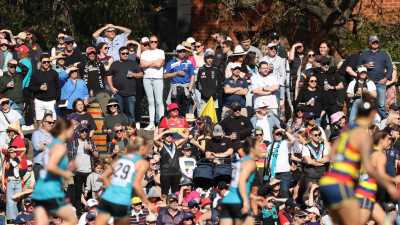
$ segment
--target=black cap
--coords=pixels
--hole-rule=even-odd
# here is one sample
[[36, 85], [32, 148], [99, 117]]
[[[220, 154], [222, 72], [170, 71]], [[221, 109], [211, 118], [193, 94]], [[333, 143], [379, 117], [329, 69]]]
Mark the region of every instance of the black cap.
[[280, 37], [278, 33], [274, 31], [274, 32], [271, 33], [271, 39], [274, 40], [279, 39], [279, 37]]
[[107, 107], [113, 105], [118, 105], [119, 107], [119, 102], [114, 98], [112, 98], [108, 101], [107, 106]]
[[239, 102], [233, 102], [230, 107], [231, 110], [235, 112], [236, 111], [240, 111], [242, 107], [241, 106]]
[[199, 203], [197, 201], [193, 200], [192, 200], [188, 202], [188, 207], [191, 208], [199, 208]]
[[319, 58], [319, 63], [322, 65], [329, 65], [331, 61], [329, 57], [325, 56], [323, 56]]

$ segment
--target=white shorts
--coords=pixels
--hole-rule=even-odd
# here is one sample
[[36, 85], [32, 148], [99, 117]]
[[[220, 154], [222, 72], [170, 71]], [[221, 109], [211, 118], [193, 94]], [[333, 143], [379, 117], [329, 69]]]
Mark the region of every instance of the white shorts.
[[46, 113], [50, 113], [50, 111], [53, 115], [53, 118], [55, 121], [56, 117], [56, 113], [55, 108], [56, 100], [48, 101], [43, 101], [38, 99], [34, 99], [35, 110], [35, 114], [36, 120], [42, 120], [45, 114]]

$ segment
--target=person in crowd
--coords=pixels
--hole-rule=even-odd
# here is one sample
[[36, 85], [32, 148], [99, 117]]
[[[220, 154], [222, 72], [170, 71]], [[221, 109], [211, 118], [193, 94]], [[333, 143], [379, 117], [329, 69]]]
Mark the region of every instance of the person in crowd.
[[125, 135], [125, 127], [120, 124], [116, 123], [113, 129], [113, 138], [110, 143], [108, 143], [109, 148], [108, 151], [109, 152], [111, 153], [111, 157], [114, 158], [118, 157], [119, 156], [124, 153], [126, 147], [129, 141], [129, 140]]
[[262, 58], [260, 60], [261, 63], [262, 61], [266, 62], [270, 65], [271, 69], [271, 75], [275, 80], [279, 82], [278, 100], [280, 109], [283, 109], [283, 102], [285, 98], [285, 89], [287, 82], [288, 76], [287, 78], [286, 70], [288, 70], [285, 59], [280, 57], [278, 54], [278, 45], [275, 43], [269, 43], [267, 47], [268, 47], [268, 54]]
[[373, 81], [368, 79], [367, 71], [368, 73], [367, 67], [361, 66], [357, 69], [357, 78], [351, 81], [348, 86], [347, 89], [347, 96], [350, 100], [350, 104], [351, 104], [350, 110], [349, 121], [350, 125], [354, 125], [355, 119], [356, 118], [358, 105], [361, 104], [361, 103], [363, 99], [363, 95], [366, 93], [374, 97], [378, 96], [377, 95], [376, 87]]
[[[238, 67], [241, 68], [244, 62], [245, 55], [247, 54], [247, 51], [244, 51], [243, 47], [240, 45], [236, 45], [238, 46], [235, 46], [233, 51], [232, 54], [230, 54], [228, 59], [229, 61], [225, 68], [225, 78], [228, 79], [233, 75], [233, 69]], [[241, 71], [240, 72], [239, 74], [242, 79], [245, 75], [245, 73]]]
[[264, 102], [268, 103], [267, 107], [271, 110], [278, 115], [278, 111], [279, 107], [278, 102], [278, 95], [280, 84], [278, 80], [272, 75], [273, 71], [273, 65], [269, 64], [263, 60], [259, 65], [259, 71], [258, 76], [252, 76], [252, 82], [251, 89], [254, 94], [253, 98], [255, 106], [260, 102]]
[[109, 52], [109, 47], [107, 43], [105, 42], [101, 42], [97, 44], [97, 53], [98, 51], [97, 57], [98, 61], [102, 63], [107, 71], [109, 71], [109, 69], [112, 64], [114, 60], [112, 56], [110, 56], [108, 52]]
[[184, 115], [189, 112], [189, 109], [191, 94], [193, 90], [195, 77], [194, 74], [194, 67], [192, 63], [188, 59], [190, 49], [182, 45], [177, 45], [176, 50], [177, 56], [169, 61], [165, 67], [164, 78], [171, 78], [171, 86], [168, 95], [167, 99], [167, 103], [176, 102], [181, 106], [181, 115]]
[[57, 36], [57, 42], [55, 46], [51, 48], [51, 57], [55, 57], [57, 54], [57, 52], [64, 52], [65, 44], [64, 39], [66, 35], [63, 31], [60, 31]]
[[140, 46], [140, 45], [137, 41], [133, 40], [129, 40], [126, 42], [126, 46], [128, 49], [129, 53], [128, 58], [129, 60], [138, 61], [140, 60], [140, 57], [142, 52]]
[[156, 224], [159, 225], [167, 224], [176, 225], [182, 224], [182, 222], [184, 218], [185, 213], [180, 210], [179, 211], [178, 198], [175, 194], [172, 194], [167, 197], [167, 207], [165, 208], [161, 208], [158, 215]]
[[80, 125], [76, 129], [79, 135], [68, 142], [68, 155], [69, 159], [80, 163], [76, 165], [74, 176], [75, 199], [72, 199], [74, 205], [79, 213], [83, 208], [81, 202], [81, 198], [83, 191], [85, 188], [87, 178], [92, 171], [92, 169], [94, 166], [94, 162], [99, 156], [99, 155], [93, 142], [90, 140], [89, 135], [90, 130], [86, 126]]
[[206, 147], [205, 145], [206, 153], [205, 151], [206, 158], [210, 159], [215, 161], [213, 162], [217, 162], [221, 159], [229, 159], [233, 155], [234, 151], [230, 142], [230, 139], [226, 137], [222, 127], [218, 124], [216, 124], [213, 129], [212, 135], [211, 139], [206, 141]]
[[129, 123], [127, 116], [122, 112], [120, 111], [120, 107], [118, 101], [112, 98], [108, 101], [107, 106], [107, 110], [108, 116], [107, 114], [104, 120], [103, 131], [104, 131], [108, 134], [111, 134], [113, 129], [116, 124], [121, 124], [124, 126], [128, 125]]
[[11, 147], [7, 149], [8, 156], [9, 154], [8, 160], [5, 161], [5, 164], [3, 169], [5, 173], [3, 177], [6, 181], [3, 180], [2, 184], [3, 190], [6, 190], [6, 216], [7, 220], [12, 221], [16, 219], [18, 213], [17, 202], [14, 201], [12, 197], [16, 194], [22, 192], [21, 178], [20, 169], [21, 158], [17, 156], [16, 148]]
[[[8, 71], [2, 74], [4, 75], [0, 77], [0, 93], [5, 95], [8, 98], [13, 101], [14, 107], [21, 115], [23, 115], [24, 103], [23, 90], [22, 86], [24, 77], [28, 74], [28, 68], [24, 65], [20, 63], [19, 65], [16, 60], [12, 59], [8, 63], [7, 61]], [[17, 66], [22, 69], [22, 72], [17, 72]]]
[[132, 209], [131, 209], [129, 225], [146, 225], [146, 219], [149, 214], [149, 212], [147, 208], [143, 207], [143, 205], [141, 199], [138, 197], [133, 197], [131, 201]]
[[9, 41], [6, 39], [1, 39], [0, 42], [0, 68], [3, 72], [3, 73], [8, 71], [8, 67], [7, 63], [13, 58], [12, 54], [9, 50]]
[[341, 111], [337, 111], [339, 112], [333, 113], [330, 117], [330, 134], [328, 140], [331, 144], [332, 143], [339, 137], [341, 132], [342, 132], [346, 129], [347, 125], [346, 117], [344, 113]]
[[8, 147], [7, 138], [7, 132], [6, 134], [7, 128], [11, 125], [13, 125], [17, 127], [20, 127], [20, 121], [22, 117], [20, 113], [10, 107], [10, 101], [8, 98], [2, 97], [0, 99], [1, 112], [0, 115], [0, 148], [5, 149], [9, 148]]
[[110, 69], [107, 79], [108, 84], [115, 98], [119, 103], [122, 112], [126, 114], [130, 122], [135, 122], [135, 109], [137, 89], [137, 85], [138, 79], [142, 77], [143, 73], [140, 68], [138, 63], [134, 61], [128, 60], [128, 55], [129, 53], [127, 47], [121, 47], [119, 50], [119, 60], [113, 62]]
[[303, 149], [302, 155], [304, 167], [303, 169], [304, 175], [304, 184], [307, 188], [311, 183], [317, 183], [318, 181], [323, 175], [327, 170], [327, 165], [329, 161], [329, 143], [324, 141], [321, 137], [321, 133], [318, 127], [314, 127], [310, 132], [310, 139], [309, 143], [307, 143]]
[[233, 68], [232, 69], [232, 76], [224, 81], [224, 99], [223, 103], [224, 105], [222, 109], [222, 118], [225, 118], [227, 115], [230, 107], [234, 102], [238, 102], [240, 105], [241, 109], [240, 111], [243, 116], [247, 116], [246, 101], [245, 95], [246, 96], [248, 92], [248, 84], [246, 79], [240, 77], [241, 70], [240, 72], [241, 67], [235, 67]]
[[248, 136], [239, 151], [241, 158], [234, 166], [239, 167], [234, 169], [235, 173], [229, 188], [228, 194], [224, 196], [221, 202], [220, 220], [220, 224], [225, 225], [245, 223], [251, 223], [253, 219], [250, 213], [250, 189], [255, 178], [256, 165], [255, 160], [261, 155], [257, 147], [257, 143], [255, 138], [249, 137]]
[[94, 133], [97, 128], [97, 126], [91, 114], [87, 112], [87, 108], [83, 99], [78, 98], [72, 103], [73, 112], [66, 117], [69, 118], [75, 118], [78, 123], [83, 126], [89, 129], [89, 137], [93, 137]]
[[34, 72], [30, 84], [30, 89], [34, 94], [35, 116], [37, 121], [39, 121], [44, 117], [45, 111], [49, 111], [53, 112], [53, 118], [56, 118], [56, 113], [55, 109], [56, 101], [60, 99], [61, 91], [59, 79], [58, 75], [50, 66], [50, 59], [48, 55], [42, 55], [40, 63], [40, 69]]
[[97, 59], [96, 54], [97, 50], [93, 47], [88, 47], [86, 50], [87, 61], [84, 64], [80, 64], [79, 66], [81, 78], [85, 82], [88, 89], [90, 98], [99, 103], [103, 114], [105, 115], [107, 112], [106, 106], [110, 96], [106, 89], [105, 76], [106, 78], [106, 70], [103, 64]]
[[164, 195], [168, 195], [170, 189], [172, 193], [176, 193], [179, 189], [179, 185], [181, 177], [179, 162], [179, 159], [181, 155], [180, 147], [186, 142], [188, 137], [182, 133], [178, 133], [180, 136], [185, 137], [178, 140], [173, 139], [176, 133], [170, 130], [164, 130], [163, 132], [154, 137], [154, 142], [155, 146], [159, 149], [158, 151], [160, 155], [160, 178], [162, 194]]
[[244, 51], [248, 52], [252, 52], [256, 53], [256, 57], [257, 61], [261, 59], [263, 56], [261, 52], [257, 47], [253, 46], [251, 42], [251, 38], [248, 34], [244, 33], [240, 35], [240, 44], [244, 50]]
[[220, 70], [214, 65], [215, 53], [213, 50], [207, 50], [204, 54], [204, 60], [205, 64], [199, 68], [196, 79], [196, 88], [199, 92], [200, 96], [200, 101], [201, 105], [197, 106], [198, 112], [201, 112], [208, 100], [212, 97], [216, 102], [216, 108], [219, 108], [219, 105], [222, 104], [221, 99], [222, 94], [221, 89], [224, 77]]
[[165, 62], [165, 56], [164, 51], [158, 48], [158, 39], [155, 35], [151, 36], [149, 41], [150, 45], [150, 49], [146, 50], [141, 53], [140, 60], [140, 67], [144, 70], [143, 83], [149, 106], [149, 112], [150, 122], [146, 129], [147, 130], [153, 130], [156, 122], [157, 124], [164, 114], [163, 93], [164, 87], [163, 70], [163, 66]]
[[38, 181], [32, 194], [32, 199], [35, 204], [35, 219], [38, 224], [49, 224], [49, 214], [53, 214], [62, 219], [64, 224], [73, 225], [77, 224], [78, 221], [74, 209], [65, 202], [65, 194], [63, 190], [63, 180], [72, 179], [74, 167], [73, 162], [69, 162], [67, 155], [66, 141], [73, 136], [73, 125], [71, 121], [67, 121], [63, 119], [58, 119], [55, 125], [50, 131], [51, 134], [54, 138], [52, 142], [48, 145], [51, 153], [48, 160], [45, 171]]
[[[96, 41], [97, 45], [98, 44], [102, 42], [106, 43], [109, 48], [108, 56], [112, 56], [112, 57], [114, 61], [118, 61], [120, 58], [120, 53], [119, 49], [124, 46], [126, 46], [127, 39], [130, 34], [131, 34], [131, 30], [128, 28], [111, 24], [106, 24], [106, 25], [100, 28], [93, 33], [92, 36]], [[118, 34], [117, 35], [117, 30], [121, 31], [123, 33]], [[99, 36], [103, 33], [104, 31], [104, 36]]]
[[[360, 217], [360, 207], [356, 199], [352, 199], [354, 195], [354, 181], [360, 178], [359, 173], [360, 164], [372, 178], [374, 178], [388, 190], [392, 197], [399, 197], [397, 190], [394, 185], [383, 178], [373, 167], [369, 159], [372, 141], [366, 128], [370, 126], [375, 116], [376, 110], [373, 99], [366, 98], [363, 103], [359, 105], [356, 123], [358, 126], [349, 131], [342, 133], [339, 139], [338, 144], [334, 150], [336, 153], [335, 159], [331, 164], [331, 170], [320, 179], [320, 191], [325, 204], [334, 214], [330, 214], [334, 221], [341, 221], [342, 224], [361, 224]], [[346, 195], [341, 194], [339, 189], [346, 190]], [[351, 209], [351, 214], [347, 213]]]
[[308, 59], [305, 54], [305, 49], [303, 43], [299, 42], [294, 43], [288, 53], [288, 57], [290, 69], [290, 84], [291, 92], [293, 92], [297, 80], [300, 75], [301, 77], [303, 63], [307, 63], [307, 61], [303, 61], [307, 59]]
[[40, 128], [39, 128], [33, 132], [31, 140], [32, 141], [33, 155], [33, 168], [36, 180], [39, 180], [40, 176], [40, 171], [44, 168], [46, 160], [45, 158], [48, 150], [48, 147], [51, 143], [53, 138], [50, 132], [55, 122], [54, 121], [53, 114], [51, 113], [46, 113], [41, 121]]
[[205, 62], [204, 60], [205, 48], [204, 44], [198, 41], [197, 41], [192, 45], [194, 46], [193, 53], [194, 53], [193, 56], [195, 60], [196, 64], [195, 70], [195, 74], [197, 74], [198, 69], [203, 66]]
[[[325, 100], [323, 99], [323, 95], [321, 91], [317, 87], [318, 78], [314, 75], [310, 76], [307, 82], [307, 87], [301, 91], [300, 92], [295, 105], [299, 106], [301, 105], [304, 109], [304, 113], [313, 113], [313, 115], [317, 116], [317, 118], [321, 118], [325, 113]], [[318, 120], [319, 123], [319, 119]]]
[[193, 172], [196, 167], [196, 160], [194, 156], [192, 155], [193, 147], [190, 143], [185, 143], [181, 148], [182, 155], [179, 159], [179, 163], [180, 169], [182, 176], [181, 181], [184, 181], [191, 182], [193, 177]]
[[84, 63], [84, 59], [85, 60], [81, 52], [75, 45], [75, 39], [71, 36], [67, 36], [65, 37], [64, 38], [65, 47], [64, 49], [64, 53], [66, 57], [65, 60], [65, 66], [67, 67], [73, 65], [75, 66], [81, 63]]
[[104, 171], [104, 164], [102, 163], [97, 163], [94, 168], [94, 172], [93, 170], [88, 176], [86, 180], [85, 190], [84, 191], [84, 195], [85, 199], [92, 198], [97, 199], [100, 195], [100, 190], [101, 192], [104, 186], [100, 178], [102, 174]]
[[[95, 198], [91, 198], [86, 201], [86, 211], [83, 213], [82, 214], [80, 218], [79, 217], [78, 225], [84, 225], [88, 224], [88, 221], [94, 221], [98, 211], [96, 207], [98, 206], [98, 202]], [[91, 218], [92, 217], [94, 218]]]
[[143, 158], [147, 153], [149, 149], [148, 143], [145, 139], [137, 137], [134, 141], [129, 143], [126, 149], [127, 153], [115, 161], [112, 167], [110, 167], [103, 173], [102, 180], [107, 187], [102, 196], [98, 207], [99, 213], [96, 218], [96, 225], [106, 225], [108, 221], [113, 216], [118, 224], [129, 224], [129, 212], [133, 190], [135, 191], [135, 195], [140, 198], [144, 206], [148, 208], [152, 213], [156, 210], [150, 203], [143, 190], [142, 183], [143, 178], [149, 166], [148, 162]]
[[[248, 52], [244, 60], [244, 64], [241, 68], [245, 67], [245, 72], [246, 74], [244, 78], [246, 79], [249, 85], [252, 85], [252, 81], [253, 77], [259, 76], [259, 69], [257, 63], [256, 53], [252, 52]], [[249, 91], [246, 96], [246, 106], [250, 112], [252, 112], [253, 104], [254, 100], [252, 99], [254, 98], [253, 93], [252, 91]]]
[[166, 129], [171, 129], [177, 131], [184, 131], [189, 127], [188, 122], [187, 122], [185, 117], [180, 116], [180, 110], [181, 110], [178, 104], [176, 103], [171, 103], [167, 105], [167, 109], [168, 115], [164, 117], [161, 119], [158, 132], [161, 133]]
[[68, 68], [68, 73], [69, 77], [68, 79], [61, 89], [61, 92], [60, 101], [58, 104], [58, 108], [60, 108], [64, 117], [72, 112], [74, 108], [73, 107], [73, 103], [78, 99], [83, 99], [87, 104], [89, 97], [88, 89], [85, 82], [85, 81], [80, 78], [79, 73], [79, 68], [74, 66]]
[[361, 53], [358, 60], [358, 65], [364, 65], [367, 69], [368, 78], [375, 83], [377, 94], [378, 113], [381, 118], [387, 118], [387, 113], [385, 108], [386, 94], [386, 82], [392, 80], [393, 68], [392, 62], [391, 58], [388, 53], [380, 48], [380, 44], [379, 39], [376, 35], [371, 35], [368, 39], [369, 49]]
[[[277, 53], [279, 57], [284, 58], [288, 58], [288, 56], [287, 52], [285, 48], [281, 42], [281, 38], [279, 34], [277, 32], [273, 31], [270, 36], [271, 43], [274, 43], [277, 47]], [[268, 54], [268, 51], [267, 52]]]
[[255, 114], [250, 120], [253, 128], [260, 128], [263, 133], [263, 137], [262, 135], [263, 140], [269, 143], [271, 143], [273, 139], [272, 135], [273, 127], [280, 127], [280, 123], [281, 123], [279, 119], [273, 111], [269, 109], [268, 104], [268, 102], [264, 101], [258, 101], [254, 108], [255, 108]]
[[233, 54], [234, 46], [233, 42], [231, 41], [224, 41], [221, 45], [220, 47], [216, 48], [215, 53], [215, 61], [214, 63], [218, 68], [221, 72], [223, 75], [225, 71], [225, 67], [227, 66], [227, 61], [230, 56], [231, 55]]
[[61, 88], [64, 85], [68, 78], [67, 68], [65, 65], [65, 59], [66, 57], [64, 53], [62, 52], [60, 52], [55, 55], [55, 56], [51, 58], [53, 62], [54, 60], [55, 62], [55, 66], [54, 64], [53, 68], [58, 74]]
[[229, 137], [233, 143], [234, 149], [236, 150], [238, 146], [237, 145], [240, 141], [251, 135], [253, 128], [249, 118], [242, 115], [241, 114], [241, 106], [238, 102], [234, 102], [231, 106], [232, 114], [221, 121], [221, 125], [227, 137]]

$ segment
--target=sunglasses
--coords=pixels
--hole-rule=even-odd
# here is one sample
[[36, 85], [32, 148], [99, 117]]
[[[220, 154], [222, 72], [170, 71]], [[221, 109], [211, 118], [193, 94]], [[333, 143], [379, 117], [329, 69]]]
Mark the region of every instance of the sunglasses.
[[1, 44], [0, 47], [7, 46], [9, 45], [6, 44]]
[[143, 46], [149, 46], [149, 43], [142, 43]]
[[184, 50], [178, 50], [177, 53], [184, 53], [186, 51]]
[[313, 133], [315, 134], [311, 134], [316, 137], [320, 137], [321, 135], [321, 133]]
[[311, 80], [308, 82], [315, 83], [318, 81], [316, 80]]
[[314, 54], [308, 54], [308, 57], [314, 57], [316, 55]]
[[88, 55], [96, 55], [96, 52], [89, 52]]
[[150, 41], [150, 43], [158, 43], [158, 41]]
[[122, 52], [119, 54], [124, 55], [129, 55], [129, 53], [127, 52]]
[[116, 107], [117, 109], [118, 105], [109, 105], [110, 108]]
[[201, 46], [202, 45], [199, 45], [195, 46], [195, 48], [200, 48]]
[[109, 47], [105, 47], [102, 49], [107, 50], [109, 49]]
[[50, 125], [52, 125], [56, 123], [52, 121], [51, 121], [43, 121], [46, 123]]
[[9, 103], [9, 101], [4, 101], [0, 104], [3, 106], [4, 105], [8, 105]]
[[8, 68], [16, 68], [17, 65], [13, 64], [8, 64]]
[[65, 42], [65, 44], [69, 45], [73, 44], [73, 42]]
[[116, 133], [119, 133], [125, 131], [122, 129], [118, 129], [120, 130], [115, 130]]
[[51, 62], [49, 61], [43, 61], [40, 63], [45, 64], [49, 64]]

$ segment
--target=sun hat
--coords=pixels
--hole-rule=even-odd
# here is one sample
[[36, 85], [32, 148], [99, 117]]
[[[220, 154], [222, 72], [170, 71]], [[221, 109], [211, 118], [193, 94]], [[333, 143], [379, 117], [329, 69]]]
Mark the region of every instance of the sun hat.
[[330, 120], [331, 124], [334, 124], [338, 122], [339, 121], [341, 121], [339, 120], [345, 116], [345, 114], [341, 111], [337, 111], [339, 112], [334, 113], [330, 116]]
[[362, 72], [367, 73], [367, 68], [364, 66], [359, 66], [357, 69], [357, 73], [364, 73]]
[[92, 198], [87, 201], [87, 206], [90, 207], [90, 208], [98, 205], [98, 201], [96, 199]]
[[317, 214], [315, 215], [320, 216], [320, 212], [318, 208], [314, 206], [314, 207], [307, 208], [306, 210], [307, 212]]
[[246, 55], [247, 53], [247, 51], [244, 51], [243, 47], [240, 45], [236, 45], [233, 52], [230, 56], [237, 56]]
[[196, 42], [196, 40], [192, 37], [188, 37], [186, 40], [187, 43], [192, 44]]

